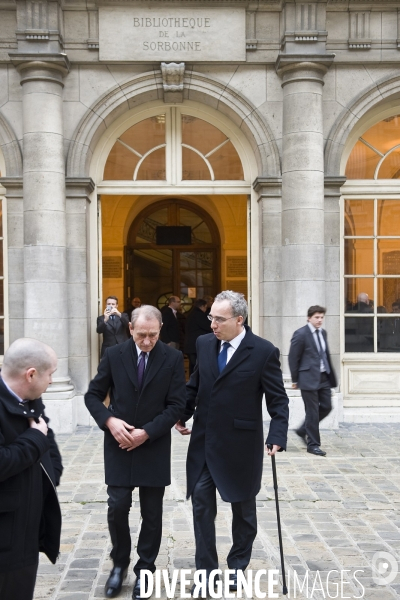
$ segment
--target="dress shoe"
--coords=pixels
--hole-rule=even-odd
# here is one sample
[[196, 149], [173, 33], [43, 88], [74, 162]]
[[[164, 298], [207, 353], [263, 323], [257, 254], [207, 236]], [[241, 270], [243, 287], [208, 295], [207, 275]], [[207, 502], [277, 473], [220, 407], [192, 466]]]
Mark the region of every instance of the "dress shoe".
[[[141, 584], [141, 578], [142, 577], [138, 576], [135, 582], [132, 594], [132, 599], [135, 600], [141, 600], [142, 598], [140, 594], [141, 592], [141, 588], [140, 590]], [[147, 590], [148, 580], [147, 578], [143, 578], [144, 589], [143, 590], [145, 593]]]
[[295, 432], [302, 440], [305, 445], [307, 445], [306, 434], [305, 432], [299, 429], [296, 429]]
[[316, 446], [317, 447], [307, 448], [307, 452], [318, 456], [325, 456], [326, 454], [326, 452], [322, 450], [321, 449], [320, 447]]
[[114, 598], [121, 592], [122, 584], [127, 574], [127, 568], [113, 567], [105, 585], [104, 592], [106, 598]]

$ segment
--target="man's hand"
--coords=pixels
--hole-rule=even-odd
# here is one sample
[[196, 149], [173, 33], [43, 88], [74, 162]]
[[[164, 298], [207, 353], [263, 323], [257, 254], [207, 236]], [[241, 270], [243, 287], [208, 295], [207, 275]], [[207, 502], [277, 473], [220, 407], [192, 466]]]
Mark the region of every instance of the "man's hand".
[[105, 423], [105, 424], [110, 431], [113, 436], [120, 445], [124, 444], [129, 447], [132, 442], [131, 437], [131, 433], [135, 428], [124, 421], [115, 417], [109, 417]]
[[114, 307], [109, 314], [110, 315], [117, 315], [117, 316], [121, 317], [121, 313], [119, 312], [117, 308]]
[[134, 429], [130, 435], [130, 442], [126, 443], [124, 442], [120, 444], [120, 448], [129, 451], [134, 449], [144, 443], [149, 437], [144, 429]]
[[111, 311], [108, 311], [107, 308], [106, 308], [103, 314], [104, 314], [104, 322], [107, 323], [111, 314]]
[[46, 423], [42, 417], [39, 417], [38, 422], [37, 422], [32, 418], [29, 419], [29, 424], [31, 428], [37, 429], [47, 436], [48, 428]]
[[297, 389], [298, 385], [297, 387], [297, 383], [292, 383], [292, 387], [293, 389]]
[[272, 449], [269, 449], [266, 445], [266, 450], [269, 456], [275, 455], [281, 448], [279, 445], [274, 445], [273, 444]]
[[181, 421], [178, 421], [175, 425], [175, 429], [182, 435], [187, 435], [191, 434], [191, 429], [190, 429], [181, 423]]

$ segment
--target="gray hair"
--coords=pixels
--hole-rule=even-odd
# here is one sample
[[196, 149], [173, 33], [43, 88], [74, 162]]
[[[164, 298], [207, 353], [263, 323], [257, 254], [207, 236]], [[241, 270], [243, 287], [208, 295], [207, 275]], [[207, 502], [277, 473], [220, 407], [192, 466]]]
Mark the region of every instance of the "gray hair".
[[38, 340], [30, 338], [19, 338], [13, 342], [5, 353], [3, 363], [2, 370], [6, 376], [12, 377], [16, 377], [21, 375], [31, 368], [35, 368], [39, 372], [43, 372], [49, 369], [53, 366], [56, 355], [53, 349], [49, 346]]
[[244, 321], [246, 320], [248, 313], [248, 306], [244, 296], [242, 293], [237, 292], [230, 290], [225, 290], [220, 293], [215, 297], [214, 302], [219, 302], [227, 300], [230, 304], [232, 311], [232, 316], [237, 317], [242, 316]]
[[143, 305], [137, 308], [132, 311], [131, 318], [131, 322], [133, 329], [136, 322], [139, 318], [143, 318], [144, 320], [148, 320], [157, 319], [161, 328], [162, 324], [162, 316], [160, 311], [156, 307], [149, 305]]

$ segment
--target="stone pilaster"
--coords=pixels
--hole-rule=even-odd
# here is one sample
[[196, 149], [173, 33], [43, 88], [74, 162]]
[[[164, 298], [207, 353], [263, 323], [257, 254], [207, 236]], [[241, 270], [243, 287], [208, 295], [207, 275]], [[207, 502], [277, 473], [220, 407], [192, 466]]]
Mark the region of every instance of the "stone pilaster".
[[293, 331], [304, 324], [308, 307], [314, 304], [325, 304], [324, 212], [324, 166], [322, 96], [323, 78], [333, 60], [333, 55], [296, 55], [281, 55], [277, 62], [277, 70], [282, 79], [283, 97], [282, 177], [282, 276], [283, 280], [282, 303], [283, 322], [282, 327], [283, 354], [286, 358]]
[[327, 330], [328, 332], [331, 357], [339, 380], [340, 377], [340, 273], [340, 206], [341, 186], [345, 183], [346, 178], [342, 176], [325, 176], [325, 220], [324, 224], [325, 250], [325, 288], [326, 302], [328, 310], [325, 320]]
[[261, 335], [269, 340], [280, 348], [282, 343], [282, 277], [281, 268], [282, 238], [281, 234], [282, 224], [282, 212], [281, 191], [282, 181], [280, 177], [258, 177], [252, 185], [259, 196], [258, 202], [259, 206], [259, 220], [261, 224], [260, 281], [260, 321]]
[[[91, 329], [94, 325], [90, 321], [90, 281], [88, 264], [89, 256], [89, 215], [90, 195], [94, 189], [94, 182], [89, 178], [67, 178], [66, 183], [67, 254], [67, 292], [69, 321], [68, 333], [69, 343], [69, 372], [77, 394], [82, 395], [86, 392], [90, 379], [90, 345]], [[85, 408], [83, 417], [87, 417], [87, 412]], [[78, 423], [82, 422], [78, 414]]]
[[9, 341], [11, 344], [14, 340], [24, 336], [24, 323], [23, 319], [24, 311], [24, 270], [23, 266], [24, 262], [23, 255], [24, 250], [23, 227], [23, 186], [22, 177], [4, 177], [0, 179], [0, 183], [5, 189], [5, 193], [7, 204], [7, 222], [2, 225], [7, 227], [8, 249], [8, 290], [9, 322]]
[[68, 314], [67, 310], [65, 168], [63, 141], [63, 123], [62, 100], [63, 76], [69, 71], [68, 58], [63, 54], [28, 54], [16, 53], [9, 56], [20, 74], [23, 91], [23, 146], [24, 150], [23, 179], [24, 302], [24, 335], [38, 339], [52, 346], [58, 355], [58, 367], [50, 392], [59, 394], [63, 397], [69, 397], [73, 392], [68, 373]]

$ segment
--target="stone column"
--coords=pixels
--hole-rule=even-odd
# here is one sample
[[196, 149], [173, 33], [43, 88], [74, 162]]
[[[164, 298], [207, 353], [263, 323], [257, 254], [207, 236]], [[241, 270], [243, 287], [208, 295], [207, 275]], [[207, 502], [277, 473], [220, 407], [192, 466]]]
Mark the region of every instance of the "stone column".
[[307, 310], [310, 305], [317, 304], [325, 305], [324, 218], [324, 166], [322, 96], [323, 79], [333, 59], [332, 55], [305, 56], [291, 55], [282, 55], [278, 60], [277, 69], [282, 78], [283, 98], [282, 177], [282, 276], [283, 280], [282, 303], [283, 324], [282, 331], [283, 353], [284, 357], [283, 366], [284, 372], [288, 371], [286, 359], [293, 331], [305, 323]]
[[255, 190], [259, 195], [259, 220], [261, 224], [260, 291], [260, 335], [266, 338], [280, 349], [282, 344], [282, 277], [281, 266], [282, 238], [281, 231], [282, 225], [281, 221], [282, 217], [281, 188], [282, 182], [280, 177], [258, 177], [253, 185]]
[[58, 368], [50, 392], [58, 394], [57, 398], [70, 398], [73, 392], [68, 373], [68, 323], [66, 269], [66, 221], [65, 176], [62, 99], [63, 77], [68, 71], [68, 60], [64, 54], [26, 55], [19, 54], [11, 57], [20, 74], [23, 91], [23, 187], [24, 191], [23, 206], [24, 236], [24, 335], [38, 339], [52, 346], [58, 355]]

